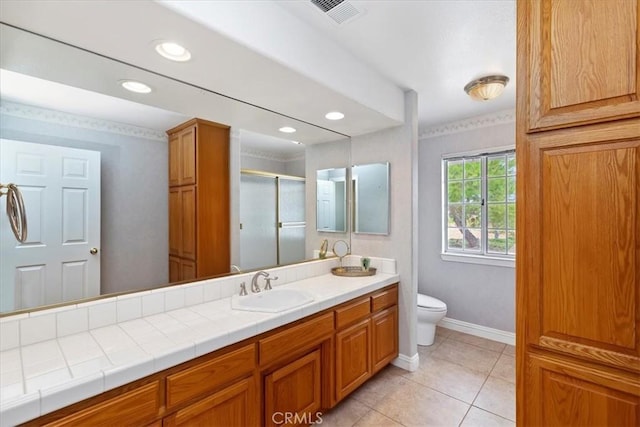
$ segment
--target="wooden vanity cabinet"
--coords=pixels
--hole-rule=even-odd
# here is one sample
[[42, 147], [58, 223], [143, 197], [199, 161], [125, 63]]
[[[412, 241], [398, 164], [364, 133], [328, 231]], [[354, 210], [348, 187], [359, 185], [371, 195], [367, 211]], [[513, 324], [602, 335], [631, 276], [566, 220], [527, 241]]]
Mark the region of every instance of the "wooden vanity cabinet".
[[171, 281], [190, 280], [230, 272], [230, 229], [229, 126], [199, 119], [193, 119], [168, 131], [169, 139], [169, 275]]
[[398, 354], [398, 330], [397, 285], [342, 306], [335, 310], [337, 329], [335, 343], [336, 348], [335, 355], [335, 393], [336, 401], [340, 401], [394, 359]]

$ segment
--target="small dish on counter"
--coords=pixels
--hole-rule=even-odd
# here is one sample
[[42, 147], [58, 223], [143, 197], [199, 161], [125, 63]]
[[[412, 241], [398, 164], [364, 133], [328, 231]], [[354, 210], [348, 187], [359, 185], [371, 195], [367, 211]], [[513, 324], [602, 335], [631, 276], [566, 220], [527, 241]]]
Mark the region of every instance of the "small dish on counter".
[[370, 268], [366, 270], [359, 266], [349, 266], [347, 267], [335, 267], [331, 269], [331, 273], [338, 276], [351, 277], [355, 277], [372, 276], [376, 274], [376, 268]]

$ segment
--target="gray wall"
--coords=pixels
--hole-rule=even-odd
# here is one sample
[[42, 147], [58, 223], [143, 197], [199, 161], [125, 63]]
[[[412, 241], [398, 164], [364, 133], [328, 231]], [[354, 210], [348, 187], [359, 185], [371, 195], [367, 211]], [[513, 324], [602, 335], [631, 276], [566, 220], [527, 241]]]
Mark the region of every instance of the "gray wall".
[[494, 147], [515, 146], [515, 123], [507, 123], [470, 130], [461, 131], [444, 135], [419, 139], [419, 242], [418, 283], [419, 292], [433, 296], [445, 302], [448, 308], [447, 317], [509, 332], [515, 332], [515, 268], [445, 261], [441, 259], [443, 225], [441, 161], [443, 155]]
[[353, 164], [390, 162], [390, 199], [391, 203], [390, 234], [386, 236], [359, 234], [353, 234], [351, 238], [351, 248], [353, 253], [359, 255], [392, 258], [397, 259], [397, 269], [400, 276], [399, 311], [399, 326], [400, 334], [399, 347], [401, 356], [412, 357], [417, 353], [416, 329], [417, 317], [417, 279], [415, 258], [417, 254], [415, 236], [417, 232], [417, 148], [418, 142], [417, 129], [417, 93], [408, 90], [405, 94], [405, 121], [403, 125], [390, 129], [366, 135], [352, 137], [351, 160]]
[[[93, 150], [101, 152], [101, 293], [111, 293], [137, 289], [144, 289], [168, 283], [168, 153], [167, 140], [161, 141], [66, 125], [61, 121], [57, 122], [2, 114], [0, 118], [0, 137], [7, 139]], [[83, 123], [83, 117], [74, 116], [79, 123]]]

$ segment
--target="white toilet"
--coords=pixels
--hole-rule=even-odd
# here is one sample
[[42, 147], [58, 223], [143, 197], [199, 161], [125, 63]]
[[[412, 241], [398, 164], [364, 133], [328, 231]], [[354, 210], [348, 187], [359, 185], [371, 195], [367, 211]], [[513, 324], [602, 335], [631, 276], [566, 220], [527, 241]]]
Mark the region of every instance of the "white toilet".
[[445, 303], [435, 298], [421, 294], [417, 294], [417, 316], [418, 320], [417, 329], [417, 341], [418, 345], [427, 346], [432, 345], [434, 341], [436, 323], [440, 321], [447, 314], [447, 307]]

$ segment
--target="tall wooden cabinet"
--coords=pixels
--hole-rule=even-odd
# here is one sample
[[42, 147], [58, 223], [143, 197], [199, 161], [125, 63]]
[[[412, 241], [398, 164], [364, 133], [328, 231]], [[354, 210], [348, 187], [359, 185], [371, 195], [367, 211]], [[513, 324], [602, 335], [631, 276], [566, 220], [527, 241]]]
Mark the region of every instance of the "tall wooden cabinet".
[[640, 424], [640, 43], [640, 0], [518, 0], [517, 150], [518, 184], [517, 231], [517, 424], [524, 426], [635, 426]]
[[230, 198], [229, 157], [229, 127], [200, 119], [193, 119], [168, 131], [169, 139], [169, 260], [170, 282], [187, 280], [229, 272], [230, 268]]

